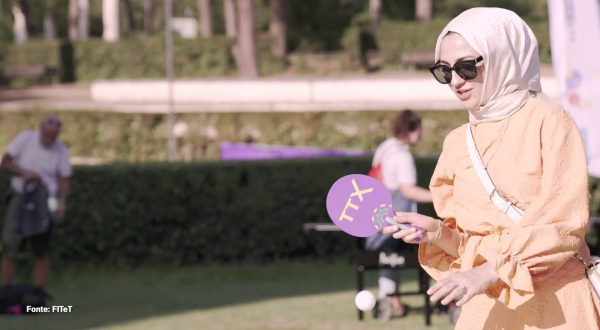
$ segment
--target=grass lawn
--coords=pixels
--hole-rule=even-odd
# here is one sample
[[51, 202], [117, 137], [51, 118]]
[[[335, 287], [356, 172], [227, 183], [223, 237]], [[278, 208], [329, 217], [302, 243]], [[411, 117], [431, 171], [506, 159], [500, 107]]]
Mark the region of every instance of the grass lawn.
[[[433, 315], [433, 327], [425, 328], [423, 315], [419, 313], [412, 314], [405, 318], [388, 321], [374, 320], [368, 312], [363, 322], [357, 321], [357, 313], [353, 304], [355, 279], [352, 264], [344, 262], [313, 262], [303, 261], [274, 263], [262, 266], [250, 264], [232, 266], [197, 266], [173, 269], [102, 270], [86, 269], [70, 269], [54, 275], [50, 291], [55, 297], [53, 305], [73, 305], [72, 312], [15, 317], [4, 315], [0, 316], [0, 328], [6, 329], [216, 329], [238, 330], [253, 329], [257, 330], [364, 329], [451, 329], [447, 315]], [[416, 288], [416, 270], [403, 271], [405, 278], [403, 289]], [[376, 272], [372, 271], [367, 274], [367, 282], [372, 292], [376, 293]], [[421, 296], [410, 296], [403, 299], [414, 307], [423, 306]]]

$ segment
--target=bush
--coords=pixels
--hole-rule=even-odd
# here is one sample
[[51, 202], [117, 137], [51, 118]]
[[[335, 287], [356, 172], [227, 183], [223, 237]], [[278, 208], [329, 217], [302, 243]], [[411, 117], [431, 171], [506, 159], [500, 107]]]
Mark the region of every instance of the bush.
[[[366, 173], [370, 165], [369, 158], [337, 158], [252, 162], [216, 162], [185, 164], [170, 164], [122, 165], [91, 167], [76, 167], [72, 181], [73, 194], [69, 201], [67, 222], [58, 226], [53, 240], [54, 258], [58, 264], [92, 264], [137, 266], [141, 264], [178, 265], [201, 262], [267, 261], [284, 258], [326, 256], [350, 256], [355, 240], [345, 234], [303, 233], [302, 224], [308, 222], [328, 221], [325, 204], [328, 189], [339, 177], [351, 173]], [[420, 181], [424, 185], [432, 171], [435, 159], [419, 159]], [[0, 184], [7, 186], [7, 176], [2, 176]], [[5, 189], [1, 189], [0, 198], [4, 198]]]
[[33, 40], [29, 40], [28, 42], [17, 44], [13, 43], [6, 45], [2, 45], [5, 50], [5, 54], [2, 63], [6, 66], [33, 64], [42, 64], [50, 66], [59, 67], [61, 64], [61, 59], [60, 52], [61, 42], [57, 41]]
[[509, 0], [435, 0], [435, 9], [436, 15], [450, 18], [456, 16], [465, 10], [475, 7], [499, 7], [508, 9], [513, 11], [525, 19], [541, 19], [548, 20], [547, 1], [545, 0], [531, 0], [527, 1]]
[[[262, 113], [209, 113], [177, 114], [177, 121], [187, 126], [187, 130], [178, 140], [178, 151], [182, 160], [219, 159], [220, 143], [226, 141], [237, 142], [250, 141], [260, 143], [368, 150], [373, 150], [388, 134], [390, 121], [396, 113], [395, 111], [364, 111], [360, 112]], [[81, 111], [65, 111], [60, 114], [64, 128], [61, 137], [70, 147], [74, 156], [99, 159], [109, 162], [137, 162], [167, 160], [168, 121], [165, 114], [124, 113]], [[440, 152], [443, 139], [450, 130], [467, 121], [467, 111], [418, 111], [423, 119], [424, 137], [414, 150], [419, 154], [436, 154]], [[37, 109], [32, 111], [0, 112], [0, 147], [5, 148], [19, 131], [26, 129], [37, 129], [39, 120], [50, 111]]]
[[[137, 36], [112, 43], [108, 43], [101, 39], [92, 39], [74, 43], [74, 60], [75, 72], [77, 80], [84, 80], [126, 78], [164, 78], [166, 74], [166, 61], [164, 37], [153, 37]], [[202, 39], [190, 40], [175, 38], [174, 43], [174, 55], [175, 73], [177, 77], [210, 77], [228, 75], [235, 71], [235, 66], [229, 52], [230, 42], [227, 38], [220, 37], [209, 40]]]
[[[163, 79], [166, 75], [166, 57], [164, 40], [162, 36], [151, 37], [137, 35], [111, 43], [98, 38], [73, 43], [54, 41], [33, 40], [20, 44], [5, 44], [4, 52], [0, 52], [0, 67], [16, 65], [30, 65], [41, 64], [60, 69], [63, 73], [62, 81], [89, 81], [97, 79]], [[224, 37], [216, 37], [212, 39], [199, 39], [191, 40], [174, 38], [174, 58], [175, 74], [177, 78], [211, 77], [234, 75], [237, 71], [230, 50], [231, 41]], [[285, 61], [277, 59], [270, 55], [269, 40], [266, 35], [259, 38], [259, 46], [261, 71], [268, 75], [280, 73], [285, 70]]]
[[[386, 66], [390, 67], [397, 68], [400, 63], [400, 57], [403, 52], [409, 51], [415, 51], [434, 52], [438, 35], [448, 22], [448, 19], [440, 18], [429, 22], [421, 22], [407, 21], [403, 22], [384, 20], [377, 32], [377, 38], [380, 54]], [[551, 50], [548, 21], [531, 20], [528, 24], [535, 34], [538, 40], [540, 53], [540, 59], [542, 63], [551, 63]], [[347, 49], [357, 48], [357, 46], [350, 45]]]
[[305, 52], [327, 52], [340, 50], [342, 46], [340, 42], [345, 30], [351, 24], [353, 17], [363, 11], [365, 7], [365, 1], [314, 0], [305, 0], [303, 1], [287, 1], [288, 49], [292, 52], [304, 53]]
[[[61, 267], [66, 265], [127, 266], [150, 265], [175, 266], [196, 263], [235, 262], [263, 262], [289, 258], [350, 257], [355, 245], [355, 238], [341, 233], [304, 233], [303, 223], [328, 221], [325, 202], [329, 188], [339, 177], [353, 173], [366, 173], [370, 166], [370, 157], [355, 158], [329, 158], [247, 162], [161, 163], [138, 165], [76, 166], [72, 180], [73, 193], [69, 201], [66, 221], [56, 227], [53, 240], [53, 261]], [[436, 157], [416, 157], [419, 186], [427, 186], [436, 163]], [[434, 216], [432, 205], [422, 205], [420, 212]], [[0, 186], [8, 188], [8, 178], [4, 173], [0, 178]], [[6, 189], [0, 189], [0, 200], [5, 200]], [[0, 214], [4, 214], [5, 204], [0, 202]], [[597, 240], [593, 249], [598, 250]]]
[[408, 51], [417, 51], [434, 52], [436, 41], [439, 34], [448, 21], [444, 19], [437, 19], [430, 22], [425, 22], [405, 21], [403, 22], [384, 20], [381, 24], [377, 32], [377, 39], [380, 46], [380, 54], [386, 66], [390, 66], [397, 68], [400, 63], [401, 53]]

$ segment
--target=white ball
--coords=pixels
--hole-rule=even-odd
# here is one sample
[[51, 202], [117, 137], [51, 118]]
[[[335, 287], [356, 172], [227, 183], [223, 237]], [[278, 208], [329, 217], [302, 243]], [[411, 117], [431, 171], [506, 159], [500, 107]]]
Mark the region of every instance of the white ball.
[[355, 304], [359, 310], [364, 311], [369, 311], [373, 309], [376, 303], [376, 301], [375, 297], [370, 291], [366, 290], [361, 290], [363, 291], [358, 292], [355, 297]]

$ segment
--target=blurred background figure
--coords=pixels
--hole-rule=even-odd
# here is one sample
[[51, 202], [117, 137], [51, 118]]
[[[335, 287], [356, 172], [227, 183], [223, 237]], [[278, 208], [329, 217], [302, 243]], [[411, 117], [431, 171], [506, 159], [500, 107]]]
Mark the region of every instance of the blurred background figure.
[[[61, 129], [61, 122], [57, 117], [49, 116], [44, 118], [41, 122], [39, 131], [24, 131], [17, 135], [2, 158], [1, 167], [13, 175], [10, 182], [11, 193], [3, 226], [2, 237], [2, 250], [3, 254], [1, 274], [2, 285], [13, 283], [16, 269], [16, 256], [28, 241], [31, 243], [35, 256], [33, 275], [33, 284], [42, 288], [46, 287], [48, 283], [50, 261], [49, 257], [52, 228], [52, 219], [62, 220], [66, 211], [66, 201], [69, 190], [69, 178], [72, 174], [69, 148], [58, 139]], [[33, 232], [24, 232], [22, 224], [23, 219], [22, 205], [27, 192], [23, 188], [31, 182], [38, 182], [38, 190], [43, 191], [45, 198], [35, 206], [48, 211], [44, 214], [38, 214], [37, 222], [49, 221], [44, 229]]]
[[[421, 119], [418, 114], [410, 110], [403, 110], [392, 120], [390, 130], [391, 136], [381, 143], [375, 151], [372, 163], [372, 168], [370, 175], [383, 182], [392, 195], [393, 207], [394, 211], [409, 212], [417, 212], [417, 202], [428, 203], [432, 201], [431, 194], [429, 190], [417, 186], [417, 173], [414, 159], [410, 151], [410, 147], [415, 145], [421, 140], [422, 134]], [[399, 295], [400, 271], [395, 269], [381, 269], [379, 273], [378, 283], [379, 287], [379, 300], [374, 310], [375, 317], [386, 319], [405, 316], [408, 311], [408, 306], [402, 303]], [[365, 246], [366, 250], [377, 250], [400, 253], [410, 247], [404, 243], [395, 239], [389, 234], [378, 233], [366, 239]]]

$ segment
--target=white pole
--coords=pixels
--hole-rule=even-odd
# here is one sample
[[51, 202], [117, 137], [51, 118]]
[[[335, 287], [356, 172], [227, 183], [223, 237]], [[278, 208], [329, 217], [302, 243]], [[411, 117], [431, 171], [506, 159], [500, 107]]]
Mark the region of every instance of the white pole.
[[165, 0], [165, 11], [166, 59], [167, 82], [168, 94], [168, 158], [170, 162], [176, 160], [176, 153], [177, 147], [175, 138], [173, 133], [173, 129], [175, 122], [175, 118], [173, 102], [173, 81], [174, 75], [173, 52], [173, 38], [171, 22], [173, 5], [173, 0]]

